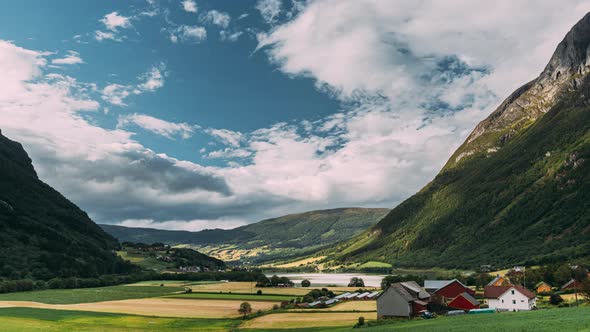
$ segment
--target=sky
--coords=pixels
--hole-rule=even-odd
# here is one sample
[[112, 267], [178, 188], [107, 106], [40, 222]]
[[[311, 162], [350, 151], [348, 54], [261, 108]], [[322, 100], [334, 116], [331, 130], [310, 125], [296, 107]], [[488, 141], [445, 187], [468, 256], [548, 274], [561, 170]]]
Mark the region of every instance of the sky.
[[5, 136], [24, 144], [40, 177], [86, 211], [98, 223], [195, 231], [210, 228], [231, 228], [272, 217], [318, 209], [356, 206], [393, 208], [429, 182], [476, 125], [494, 110], [514, 89], [536, 77], [544, 68], [555, 48], [570, 28], [590, 10], [590, 4], [580, 0], [547, 1], [399, 0], [137, 0], [65, 1], [22, 0], [2, 2], [0, 13], [0, 128]]

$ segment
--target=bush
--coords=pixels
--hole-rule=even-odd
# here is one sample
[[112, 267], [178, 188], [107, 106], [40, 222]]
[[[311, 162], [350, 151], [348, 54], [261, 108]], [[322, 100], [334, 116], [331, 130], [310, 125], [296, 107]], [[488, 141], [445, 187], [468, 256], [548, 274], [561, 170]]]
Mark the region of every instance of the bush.
[[563, 298], [559, 295], [557, 294], [552, 294], [549, 299], [549, 303], [553, 305], [559, 305], [564, 302]]
[[257, 290], [256, 294], [258, 295], [262, 295], [262, 290]]
[[311, 286], [311, 282], [309, 280], [305, 279], [301, 281], [301, 287], [309, 287]]

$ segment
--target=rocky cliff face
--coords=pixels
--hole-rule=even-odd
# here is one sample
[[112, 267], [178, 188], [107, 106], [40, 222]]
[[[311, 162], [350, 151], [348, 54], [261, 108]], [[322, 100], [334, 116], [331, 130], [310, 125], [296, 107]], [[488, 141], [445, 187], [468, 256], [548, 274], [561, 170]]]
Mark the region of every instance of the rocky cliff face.
[[489, 154], [497, 152], [513, 137], [523, 130], [527, 128], [556, 104], [561, 97], [578, 89], [583, 79], [590, 71], [590, 14], [588, 14], [571, 29], [563, 40], [558, 46], [544, 70], [537, 78], [519, 88], [502, 103], [489, 117], [477, 125], [465, 142], [450, 159], [445, 169], [455, 166], [463, 159], [480, 154]]

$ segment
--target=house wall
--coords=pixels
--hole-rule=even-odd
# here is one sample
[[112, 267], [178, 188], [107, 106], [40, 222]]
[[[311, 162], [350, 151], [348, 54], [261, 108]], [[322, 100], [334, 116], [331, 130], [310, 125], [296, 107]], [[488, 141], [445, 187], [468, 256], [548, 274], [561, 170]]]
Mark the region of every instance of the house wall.
[[435, 292], [436, 295], [440, 297], [444, 297], [446, 299], [452, 299], [465, 292], [467, 292], [471, 294], [473, 292], [471, 289], [463, 287], [459, 282], [455, 281], [451, 283], [442, 288]]
[[388, 288], [377, 300], [377, 311], [378, 317], [410, 317], [411, 311], [410, 304], [395, 291], [391, 288]]
[[448, 306], [452, 308], [465, 310], [469, 310], [479, 308], [479, 305], [474, 305], [469, 301], [463, 297], [459, 296], [449, 303]]
[[[522, 311], [531, 310], [536, 304], [536, 299], [529, 300], [527, 297], [513, 288], [511, 288], [501, 296], [497, 299], [488, 299], [488, 304], [490, 308], [497, 309], [507, 310], [512, 311]], [[511, 292], [514, 291], [514, 294]]]

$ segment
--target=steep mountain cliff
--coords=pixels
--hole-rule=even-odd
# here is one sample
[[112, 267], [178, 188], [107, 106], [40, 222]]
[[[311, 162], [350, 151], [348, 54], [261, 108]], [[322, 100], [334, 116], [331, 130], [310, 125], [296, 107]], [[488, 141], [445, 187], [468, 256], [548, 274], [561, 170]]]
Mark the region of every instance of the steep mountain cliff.
[[420, 266], [472, 267], [481, 264], [505, 265], [523, 263], [546, 263], [561, 260], [581, 260], [590, 258], [590, 118], [590, 13], [574, 26], [558, 46], [549, 63], [538, 77], [515, 91], [486, 119], [479, 124], [431, 183], [391, 211], [385, 218], [367, 232], [337, 248], [334, 254], [339, 260], [381, 260], [397, 265]]
[[113, 251], [117, 246], [117, 241], [101, 229], [80, 209], [38, 178], [30, 159], [20, 144], [5, 137], [0, 133], [0, 241], [2, 248], [0, 252], [0, 277], [17, 279], [22, 278], [48, 279], [54, 277], [64, 277], [75, 276], [86, 277], [123, 272], [133, 267], [116, 257]]

